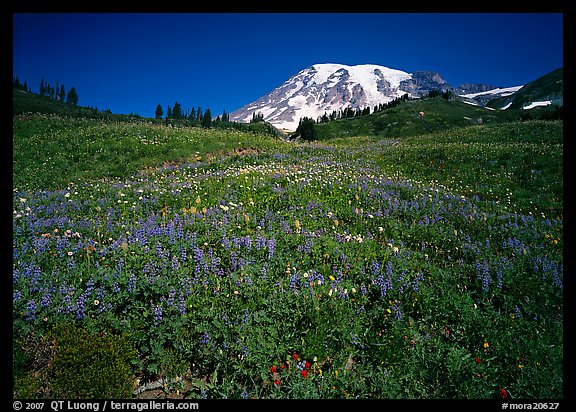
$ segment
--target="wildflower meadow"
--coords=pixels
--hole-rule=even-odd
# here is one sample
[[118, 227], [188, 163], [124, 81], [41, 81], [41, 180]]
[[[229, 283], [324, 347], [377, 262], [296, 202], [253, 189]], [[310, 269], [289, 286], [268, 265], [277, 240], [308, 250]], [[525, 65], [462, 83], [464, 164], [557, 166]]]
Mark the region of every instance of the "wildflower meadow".
[[143, 396], [149, 384], [160, 381], [160, 395], [193, 399], [249, 398], [254, 399], [320, 398], [431, 399], [561, 399], [563, 395], [563, 123], [538, 121], [472, 127], [403, 139], [356, 137], [315, 142], [286, 142], [270, 136], [237, 131], [178, 128], [125, 122], [120, 124], [44, 115], [14, 117], [13, 258], [13, 380], [15, 397], [127, 398]]

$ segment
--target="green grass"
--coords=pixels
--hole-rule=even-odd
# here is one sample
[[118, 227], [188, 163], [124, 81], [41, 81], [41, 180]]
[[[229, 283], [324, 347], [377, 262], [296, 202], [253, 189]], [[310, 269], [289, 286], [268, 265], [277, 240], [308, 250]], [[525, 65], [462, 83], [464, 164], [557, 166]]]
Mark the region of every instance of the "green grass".
[[479, 106], [475, 106], [458, 101], [449, 101], [439, 97], [430, 99], [414, 100], [409, 100], [391, 108], [364, 116], [342, 119], [316, 125], [317, 134], [319, 139], [359, 136], [370, 136], [399, 138], [442, 131], [479, 124], [489, 124], [507, 122], [514, 119], [518, 114], [516, 110], [504, 111], [491, 110]]
[[468, 127], [392, 140], [376, 140], [370, 137], [333, 140], [334, 143], [361, 158], [369, 158], [389, 173], [450, 188], [466, 196], [477, 196], [497, 202], [504, 208], [524, 213], [559, 213], [563, 204], [563, 127], [561, 122], [530, 121], [523, 123], [510, 123]]
[[[68, 388], [90, 385], [53, 368], [59, 365], [78, 371], [77, 379], [92, 375], [102, 393], [120, 393], [124, 386], [106, 388], [82, 358], [81, 346], [65, 348], [59, 331], [64, 324], [95, 337], [94, 352], [113, 341], [120, 349], [98, 359], [110, 368], [130, 356], [130, 376], [137, 382], [182, 376], [163, 390], [189, 398], [342, 398], [503, 399], [563, 399], [563, 124], [540, 121], [485, 124], [400, 138], [369, 135], [305, 143], [286, 143], [264, 135], [227, 130], [176, 128], [130, 122], [109, 123], [47, 114], [14, 117], [13, 267], [14, 397], [51, 398], [55, 382]], [[126, 375], [125, 362], [111, 373]]]
[[149, 124], [145, 121], [119, 122], [106, 122], [95, 119], [64, 117], [52, 114], [34, 114], [14, 117], [13, 164], [14, 186], [24, 188], [65, 187], [68, 183], [82, 179], [94, 179], [126, 176], [151, 168], [204, 161], [208, 162], [220, 157], [248, 154], [278, 146], [278, 141], [264, 133], [253, 133], [220, 129], [210, 130], [199, 128], [169, 127], [162, 124]]

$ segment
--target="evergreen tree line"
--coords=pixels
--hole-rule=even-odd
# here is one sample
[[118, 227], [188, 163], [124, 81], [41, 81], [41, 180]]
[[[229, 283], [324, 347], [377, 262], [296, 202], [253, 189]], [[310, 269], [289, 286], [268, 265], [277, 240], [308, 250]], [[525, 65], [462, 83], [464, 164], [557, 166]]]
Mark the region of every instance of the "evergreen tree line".
[[301, 139], [311, 141], [316, 139], [317, 137], [315, 125], [317, 123], [311, 118], [307, 117], [303, 117], [299, 119], [299, 124], [293, 136], [300, 136]]
[[[304, 117], [299, 120], [299, 124], [292, 137], [298, 136], [302, 139], [307, 140], [315, 140], [317, 137], [315, 126], [316, 123], [326, 123], [330, 121], [339, 119], [357, 117], [368, 115], [371, 113], [370, 106], [362, 109], [354, 109], [350, 107], [338, 110], [335, 110], [329, 115], [325, 112], [322, 116], [318, 117], [316, 121], [312, 118]], [[396, 106], [410, 99], [408, 94], [405, 94], [386, 103], [382, 103], [373, 107], [372, 113], [377, 113]], [[434, 98], [441, 97], [448, 100], [454, 95], [449, 91], [431, 90], [427, 95], [420, 98], [421, 99]]]
[[168, 105], [165, 113], [161, 104], [158, 104], [155, 111], [155, 118], [160, 119], [165, 116], [166, 121], [173, 120], [186, 120], [193, 126], [212, 127], [214, 122], [230, 122], [228, 113], [224, 109], [222, 114], [213, 119], [211, 111], [208, 107], [204, 112], [201, 106], [194, 108], [183, 110], [182, 105], [176, 101], [172, 106]]
[[181, 104], [177, 101], [172, 105], [168, 105], [165, 113], [161, 104], [158, 104], [155, 111], [155, 118], [160, 119], [165, 118], [166, 124], [172, 123], [187, 126], [198, 126], [206, 128], [233, 128], [239, 130], [259, 131], [274, 135], [280, 134], [275, 128], [264, 121], [264, 117], [262, 113], [254, 113], [250, 122], [250, 126], [246, 124], [230, 120], [229, 114], [225, 110], [215, 118], [212, 118], [212, 114], [210, 109], [203, 110], [201, 106], [194, 108], [183, 110]]
[[[325, 113], [317, 119], [317, 123], [326, 123], [330, 121], [335, 120], [346, 118], [358, 117], [367, 115], [371, 114], [371, 108], [369, 107], [355, 109], [350, 107], [347, 107], [343, 109], [335, 110], [329, 114]], [[404, 94], [402, 97], [398, 97], [387, 103], [383, 103], [373, 106], [372, 113], [376, 113], [395, 106], [409, 99], [408, 94]]]
[[[405, 101], [410, 99], [407, 93], [394, 99], [389, 102], [376, 105], [371, 109], [368, 106], [363, 109], [355, 109], [348, 107], [339, 110], [335, 110], [329, 114], [325, 113], [316, 120], [317, 123], [326, 123], [330, 121], [344, 118], [348, 118], [364, 116], [373, 113], [377, 113], [396, 106]], [[447, 90], [443, 92], [440, 90], [431, 90], [427, 95], [420, 98], [423, 99], [441, 97], [447, 100], [452, 99], [453, 93]]]
[[[58, 79], [55, 87], [44, 80], [44, 76], [42, 76], [40, 83], [38, 94], [49, 98], [56, 101], [65, 102], [75, 106], [78, 105], [78, 95], [75, 87], [71, 87], [67, 94], [63, 83], [61, 85]], [[21, 83], [17, 75], [13, 80], [13, 88], [31, 93], [33, 93], [32, 89], [28, 86], [27, 82]]]

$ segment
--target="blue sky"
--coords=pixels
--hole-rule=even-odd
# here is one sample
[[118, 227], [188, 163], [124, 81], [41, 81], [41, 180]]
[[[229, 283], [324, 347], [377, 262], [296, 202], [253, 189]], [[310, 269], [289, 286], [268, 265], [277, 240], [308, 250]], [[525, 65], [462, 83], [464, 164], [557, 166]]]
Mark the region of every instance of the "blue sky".
[[109, 109], [114, 113], [134, 113], [152, 117], [158, 103], [165, 109], [178, 101], [185, 110], [194, 107], [210, 108], [213, 118], [224, 110], [229, 113], [273, 90], [299, 71], [315, 63], [378, 64], [410, 73], [419, 70], [437, 71], [453, 86], [463, 83], [486, 83], [501, 87], [518, 86], [533, 80], [563, 65], [563, 13], [213, 13], [14, 13], [13, 18], [13, 75], [28, 83], [34, 92], [38, 92], [41, 76], [54, 87], [59, 80], [67, 90], [73, 85], [78, 92], [80, 105]]

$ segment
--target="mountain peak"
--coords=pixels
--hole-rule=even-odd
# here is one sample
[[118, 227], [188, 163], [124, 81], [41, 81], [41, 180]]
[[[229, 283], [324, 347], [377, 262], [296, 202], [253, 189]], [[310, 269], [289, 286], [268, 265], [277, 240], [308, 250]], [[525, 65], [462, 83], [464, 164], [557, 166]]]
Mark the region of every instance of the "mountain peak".
[[254, 113], [262, 113], [264, 119], [278, 128], [293, 131], [297, 128], [300, 118], [309, 117], [315, 120], [322, 115], [347, 108], [360, 109], [386, 103], [405, 94], [414, 97], [419, 97], [434, 89], [447, 89], [449, 85], [438, 73], [422, 71], [410, 74], [403, 71], [375, 64], [348, 65], [333, 63], [319, 63], [305, 68], [287, 80], [280, 86], [268, 94], [230, 114], [230, 119], [234, 121], [246, 122], [250, 120]]

